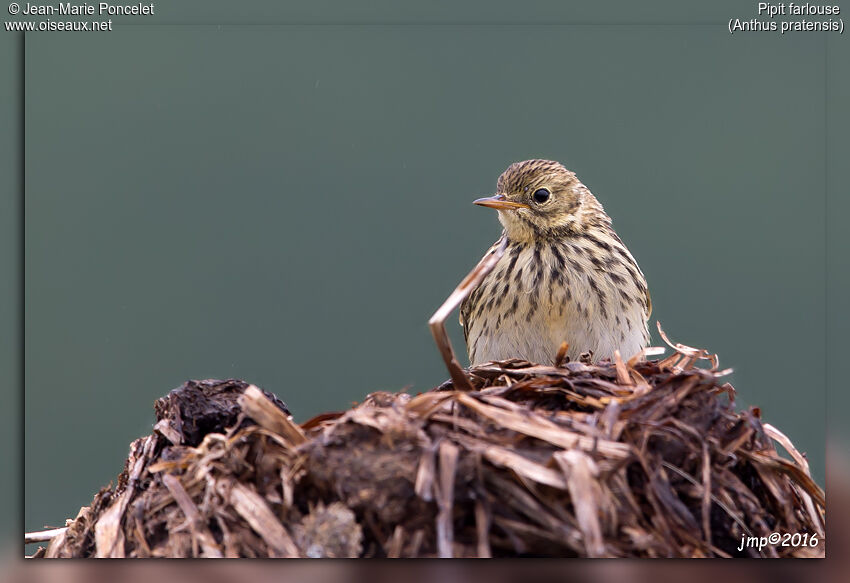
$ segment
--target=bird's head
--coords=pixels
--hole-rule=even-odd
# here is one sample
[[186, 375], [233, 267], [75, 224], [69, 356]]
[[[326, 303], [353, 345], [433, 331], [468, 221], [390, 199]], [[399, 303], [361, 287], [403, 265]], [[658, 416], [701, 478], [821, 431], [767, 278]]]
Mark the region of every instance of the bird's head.
[[575, 174], [556, 161], [535, 159], [515, 163], [507, 168], [498, 179], [496, 195], [475, 200], [475, 204], [497, 209], [500, 221], [505, 228], [509, 238], [522, 241], [550, 237], [560, 237], [581, 232], [590, 226], [608, 220], [601, 206], [586, 187], [577, 179]]

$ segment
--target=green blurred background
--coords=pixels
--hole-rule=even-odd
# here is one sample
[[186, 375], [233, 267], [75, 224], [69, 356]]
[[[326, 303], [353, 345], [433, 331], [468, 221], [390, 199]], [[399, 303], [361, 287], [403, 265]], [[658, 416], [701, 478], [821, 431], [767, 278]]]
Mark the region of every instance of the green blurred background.
[[[479, 19], [475, 12], [412, 14], [303, 13], [232, 15], [217, 1], [197, 13], [160, 11], [160, 20], [129, 20], [110, 34], [32, 33], [25, 40], [26, 107], [24, 489], [26, 530], [61, 524], [119, 473], [130, 441], [151, 431], [154, 400], [189, 378], [241, 377], [281, 396], [300, 422], [322, 411], [344, 409], [373, 390], [425, 391], [447, 377], [425, 321], [501, 231], [493, 212], [470, 205], [472, 199], [492, 192], [499, 173], [512, 161], [541, 156], [565, 162], [600, 199], [649, 280], [656, 319], [674, 340], [718, 352], [722, 365], [733, 367], [739, 406], [756, 405], [808, 455], [818, 482], [824, 483], [827, 262], [826, 243], [829, 104], [837, 101], [826, 53], [835, 35], [728, 34], [723, 18], [752, 16], [750, 8], [730, 3], [709, 13], [664, 14], [665, 1], [652, 11], [599, 13], [544, 7], [521, 14], [501, 3]], [[462, 335], [452, 316], [452, 341], [463, 352]]]

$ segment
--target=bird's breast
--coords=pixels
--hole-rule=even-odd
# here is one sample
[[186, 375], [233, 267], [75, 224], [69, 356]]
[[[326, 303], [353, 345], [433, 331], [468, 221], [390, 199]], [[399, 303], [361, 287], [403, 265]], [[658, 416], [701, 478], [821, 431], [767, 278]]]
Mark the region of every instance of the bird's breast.
[[509, 244], [505, 254], [469, 299], [466, 322], [469, 355], [471, 364], [510, 358], [522, 358], [543, 364], [551, 364], [560, 344], [565, 341], [570, 345], [568, 355], [574, 360], [583, 352], [592, 351], [595, 359], [612, 358], [616, 348], [626, 357], [637, 352], [647, 342], [646, 313], [639, 287], [644, 278], [635, 264], [633, 269], [615, 252], [577, 241], [553, 243]]

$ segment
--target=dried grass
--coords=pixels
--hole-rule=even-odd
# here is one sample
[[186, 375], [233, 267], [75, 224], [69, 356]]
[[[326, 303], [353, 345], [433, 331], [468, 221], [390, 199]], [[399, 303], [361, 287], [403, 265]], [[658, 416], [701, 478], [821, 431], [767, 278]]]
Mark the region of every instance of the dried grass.
[[[810, 477], [806, 460], [780, 431], [760, 420], [759, 410], [734, 411], [734, 388], [718, 380], [727, 371], [694, 367], [696, 360], [713, 356], [676, 344], [674, 355], [656, 362], [636, 358], [595, 365], [571, 362], [552, 368], [515, 360], [494, 363], [469, 370], [473, 391], [455, 391], [451, 381], [420, 395], [374, 393], [348, 412], [323, 414], [301, 425], [294, 423], [284, 405], [269, 394], [239, 381], [190, 381], [156, 403], [158, 422], [153, 434], [135, 441], [116, 488], [104, 488], [49, 544], [47, 557], [406, 557], [557, 556], [606, 557], [823, 556], [823, 541], [816, 549], [774, 546], [738, 550], [742, 536], [768, 536], [770, 532], [824, 534], [824, 493]], [[789, 451], [790, 460], [779, 456], [774, 441]]]

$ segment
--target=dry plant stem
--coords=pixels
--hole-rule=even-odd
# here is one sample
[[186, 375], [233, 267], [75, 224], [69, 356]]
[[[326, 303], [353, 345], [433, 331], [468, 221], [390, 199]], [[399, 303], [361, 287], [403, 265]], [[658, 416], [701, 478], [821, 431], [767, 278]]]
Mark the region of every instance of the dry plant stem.
[[592, 459], [586, 454], [578, 450], [565, 450], [555, 453], [553, 457], [563, 472], [565, 477], [579, 527], [583, 535], [585, 550], [588, 557], [604, 557], [606, 553], [599, 518], [600, 511], [598, 503], [602, 496], [595, 479], [598, 475], [598, 470]]
[[445, 322], [449, 314], [460, 305], [463, 301], [483, 280], [493, 269], [505, 252], [507, 245], [507, 239], [505, 236], [498, 247], [494, 247], [462, 281], [430, 318], [429, 323], [430, 329], [456, 389], [469, 391], [473, 388], [457, 359], [445, 328]]
[[[796, 449], [791, 441], [786, 435], [770, 424], [766, 423], [763, 426], [767, 435], [782, 445], [809, 477], [810, 475], [809, 466], [805, 457]], [[819, 525], [818, 533], [822, 538], [825, 534], [825, 530], [823, 522], [823, 517], [820, 513], [816, 511], [812, 498], [807, 492], [803, 491], [800, 493], [805, 505], [807, 511], [811, 517]], [[825, 499], [825, 496], [821, 495], [821, 499]]]
[[117, 501], [112, 504], [97, 523], [94, 534], [98, 558], [121, 558], [125, 557], [124, 548], [125, 538], [121, 524], [126, 508], [133, 497], [139, 484], [139, 478], [156, 445], [156, 437], [152, 435], [133, 443], [136, 447], [132, 450], [127, 463], [130, 469], [128, 483], [126, 488]]
[[694, 348], [680, 343], [673, 343], [668, 337], [662, 328], [660, 321], [656, 321], [657, 329], [662, 339], [674, 352], [671, 356], [661, 362], [662, 366], [668, 365], [679, 370], [684, 370], [692, 367], [697, 360], [707, 360], [711, 362], [712, 366], [711, 370], [716, 371], [719, 367], [719, 360], [716, 354], [709, 353], [707, 350]]
[[299, 550], [286, 530], [279, 520], [263, 499], [252, 487], [239, 483], [218, 482], [217, 486], [218, 492], [223, 498], [228, 499], [236, 511], [268, 545], [273, 557], [300, 557]]
[[204, 525], [204, 521], [200, 513], [189, 495], [183, 487], [178, 478], [169, 474], [164, 474], [162, 477], [163, 483], [172, 495], [186, 517], [190, 528], [194, 535], [198, 540], [203, 551], [203, 556], [213, 558], [220, 558], [223, 556], [220, 549], [216, 543], [214, 537]]
[[25, 544], [49, 541], [55, 537], [66, 532], [68, 527], [63, 527], [41, 531], [26, 533], [25, 536]]
[[442, 441], [439, 447], [439, 480], [437, 524], [436, 522], [438, 554], [442, 558], [453, 558], [453, 544], [454, 536], [452, 522], [452, 514], [454, 507], [454, 492], [456, 465], [459, 451], [457, 447], [448, 441]]
[[306, 438], [301, 428], [264, 396], [261, 390], [254, 385], [250, 385], [245, 390], [239, 400], [244, 412], [257, 422], [260, 426], [285, 437], [291, 443], [296, 446], [305, 442]]

